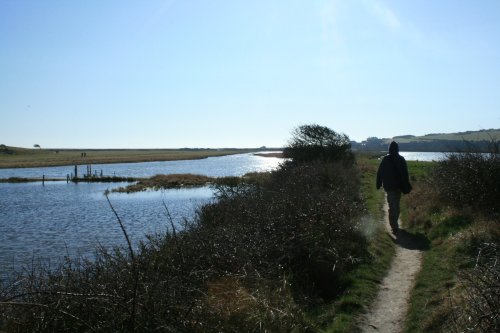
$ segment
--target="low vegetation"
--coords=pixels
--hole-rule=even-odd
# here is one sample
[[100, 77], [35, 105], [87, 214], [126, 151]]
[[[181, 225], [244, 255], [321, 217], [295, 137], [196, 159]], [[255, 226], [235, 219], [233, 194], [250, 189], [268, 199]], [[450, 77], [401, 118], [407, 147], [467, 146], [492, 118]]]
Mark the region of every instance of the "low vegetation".
[[[423, 266], [418, 276], [411, 300], [411, 307], [407, 322], [407, 332], [497, 332], [500, 328], [500, 313], [498, 305], [500, 301], [500, 269], [498, 262], [500, 231], [500, 217], [498, 209], [500, 182], [500, 160], [497, 154], [464, 153], [451, 155], [445, 160], [434, 165], [425, 166], [426, 172], [422, 172], [423, 177], [417, 182], [414, 190], [407, 198], [406, 220], [410, 228], [426, 235], [430, 248], [424, 253]], [[413, 167], [423, 165], [412, 163]]]
[[123, 187], [113, 189], [112, 192], [131, 193], [149, 190], [157, 190], [177, 188], [211, 186], [216, 187], [220, 193], [226, 192], [229, 190], [237, 192], [239, 188], [247, 186], [249, 184], [254, 184], [265, 177], [263, 175], [255, 173], [249, 173], [240, 177], [211, 177], [202, 175], [190, 174], [179, 174], [157, 175], [144, 179], [137, 179], [136, 183]]
[[114, 189], [113, 192], [119, 192], [130, 193], [144, 191], [149, 189], [154, 190], [188, 187], [204, 186], [213, 182], [217, 179], [215, 178], [202, 175], [186, 174], [170, 174], [166, 175], [158, 175], [145, 179], [141, 179], [135, 183], [127, 186]]
[[[377, 285], [389, 265], [392, 245], [388, 236], [381, 232], [376, 217], [368, 213], [379, 210], [382, 197], [374, 189], [375, 162], [366, 159], [358, 165], [346, 149], [346, 155], [306, 161], [292, 160], [272, 173], [248, 175], [245, 179], [228, 178], [213, 185], [217, 191], [217, 201], [201, 207], [195, 220], [186, 222], [182, 231], [173, 227], [164, 235], [150, 236], [137, 248], [98, 249], [93, 260], [68, 258], [60, 267], [51, 270], [42, 266], [32, 267], [0, 290], [0, 329], [9, 332], [81, 332], [150, 331], [173, 332], [339, 332], [355, 330], [355, 319], [375, 294]], [[126, 226], [116, 217], [126, 237]]]
[[42, 181], [42, 179], [40, 178], [33, 178], [15, 177], [11, 177], [7, 178], [0, 178], [0, 183], [18, 183], [37, 182]]

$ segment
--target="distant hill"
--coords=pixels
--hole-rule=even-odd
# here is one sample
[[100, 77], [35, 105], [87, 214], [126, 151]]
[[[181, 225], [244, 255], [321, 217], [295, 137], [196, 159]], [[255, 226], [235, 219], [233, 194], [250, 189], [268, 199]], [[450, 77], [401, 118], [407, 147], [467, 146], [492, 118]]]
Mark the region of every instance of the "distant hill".
[[444, 151], [448, 152], [457, 151], [468, 151], [472, 150], [477, 151], [489, 152], [493, 151], [498, 152], [500, 144], [500, 129], [486, 129], [488, 130], [471, 131], [452, 133], [434, 133], [421, 136], [407, 135], [403, 135], [390, 138], [380, 138], [372, 137], [360, 143], [354, 141], [352, 145], [355, 150], [383, 151], [387, 150], [388, 144], [392, 141], [396, 141], [400, 146], [400, 150], [405, 151]]
[[489, 129], [487, 130], [471, 131], [452, 133], [437, 133], [429, 134], [422, 136], [405, 135], [401, 136], [397, 136], [391, 139], [400, 142], [409, 142], [420, 141], [439, 140], [470, 141], [490, 141], [493, 139], [500, 140], [500, 129]]

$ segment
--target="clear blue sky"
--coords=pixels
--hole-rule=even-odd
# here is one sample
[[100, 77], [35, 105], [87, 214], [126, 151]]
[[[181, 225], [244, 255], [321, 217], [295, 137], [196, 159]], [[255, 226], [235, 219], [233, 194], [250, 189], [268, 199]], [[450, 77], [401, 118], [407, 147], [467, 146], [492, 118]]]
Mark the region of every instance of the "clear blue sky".
[[204, 1], [158, 0], [137, 1], [115, 0], [0, 0], [0, 144], [31, 148], [35, 143], [47, 148], [146, 148], [282, 146], [287, 143], [292, 129], [298, 125], [315, 123], [329, 127], [359, 141], [371, 136], [386, 137], [408, 134], [421, 135], [431, 133], [500, 128], [500, 1], [496, 0], [353, 0], [335, 1], [293, 0]]

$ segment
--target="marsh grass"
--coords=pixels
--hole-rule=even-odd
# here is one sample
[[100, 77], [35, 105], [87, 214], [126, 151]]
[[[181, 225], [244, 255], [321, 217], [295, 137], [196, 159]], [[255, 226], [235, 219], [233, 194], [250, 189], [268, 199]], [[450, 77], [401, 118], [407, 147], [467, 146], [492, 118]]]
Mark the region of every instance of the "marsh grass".
[[137, 182], [128, 186], [118, 188], [111, 190], [114, 192], [131, 193], [149, 190], [158, 190], [178, 188], [184, 188], [210, 186], [214, 187], [218, 191], [221, 196], [224, 191], [242, 192], [242, 188], [261, 183], [269, 178], [263, 174], [253, 173], [249, 173], [239, 177], [234, 176], [224, 177], [211, 177], [203, 175], [191, 174], [170, 174], [166, 175], [162, 174], [157, 175], [147, 178], [133, 179], [138, 181]]
[[140, 179], [137, 183], [111, 190], [114, 192], [119, 192], [130, 193], [144, 191], [149, 189], [153, 190], [170, 189], [175, 188], [204, 186], [213, 182], [216, 178], [201, 175], [187, 174], [170, 174], [166, 175], [156, 175], [146, 179]]
[[[8, 177], [10, 178], [0, 179], [0, 183], [21, 183], [34, 182], [38, 182], [43, 180], [39, 178], [32, 178], [14, 177]], [[47, 179], [50, 180], [52, 179]]]

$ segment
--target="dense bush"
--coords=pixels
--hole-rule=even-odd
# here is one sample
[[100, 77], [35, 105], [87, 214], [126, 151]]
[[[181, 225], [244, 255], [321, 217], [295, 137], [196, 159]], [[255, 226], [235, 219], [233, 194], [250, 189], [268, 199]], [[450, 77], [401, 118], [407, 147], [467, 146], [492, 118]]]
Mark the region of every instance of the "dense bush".
[[439, 162], [434, 175], [433, 180], [443, 200], [447, 203], [459, 208], [466, 206], [470, 207], [479, 212], [498, 217], [500, 206], [500, 155], [496, 154], [464, 153], [449, 155], [447, 159]]
[[236, 248], [242, 251], [235, 256], [224, 256], [232, 262], [227, 266], [234, 267], [249, 265], [263, 275], [276, 278], [286, 273], [304, 290], [312, 291], [331, 298], [341, 288], [334, 283], [362, 254], [363, 246], [357, 246], [364, 242], [357, 230], [355, 221], [363, 212], [359, 191], [358, 177], [353, 169], [347, 169], [339, 164], [314, 163], [297, 166], [286, 166], [279, 172], [274, 174], [266, 186], [243, 196], [238, 195], [224, 196], [216, 205], [204, 207], [202, 211], [201, 226], [217, 227], [222, 225], [226, 231], [235, 228], [232, 232], [216, 233], [224, 237], [228, 235], [243, 235], [244, 238], [224, 239], [219, 242], [227, 247], [228, 252]]
[[27, 270], [12, 284], [0, 289], [0, 329], [9, 332], [85, 332], [148, 331], [171, 332], [303, 332], [314, 331], [306, 318], [304, 308], [315, 302], [333, 299], [344, 287], [342, 278], [365, 254], [365, 240], [357, 228], [357, 220], [364, 211], [359, 195], [359, 176], [352, 164], [317, 162], [285, 165], [279, 170], [265, 177], [217, 185], [219, 190], [218, 201], [201, 208], [197, 220], [186, 223], [183, 231], [173, 229], [166, 235], [152, 236], [136, 250], [98, 250], [94, 261], [69, 259], [55, 271], [40, 267]]

